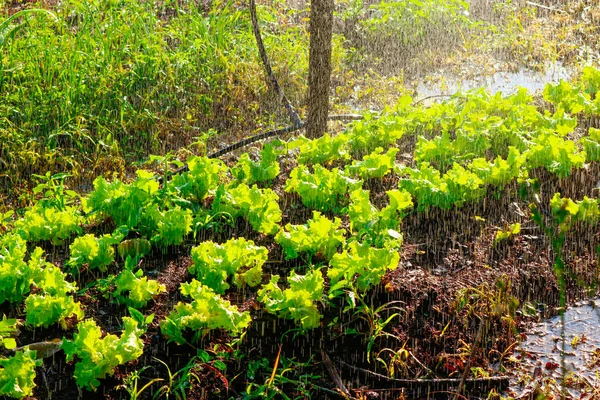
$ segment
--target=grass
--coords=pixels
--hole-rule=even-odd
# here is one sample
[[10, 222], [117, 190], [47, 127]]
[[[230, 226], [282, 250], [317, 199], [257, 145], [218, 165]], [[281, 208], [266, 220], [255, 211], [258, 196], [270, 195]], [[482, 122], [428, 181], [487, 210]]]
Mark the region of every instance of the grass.
[[[206, 136], [217, 136], [217, 141], [232, 142], [261, 128], [286, 123], [286, 116], [274, 94], [268, 89], [251, 30], [248, 9], [242, 0], [217, 0], [207, 7], [200, 1], [70, 0], [28, 3], [27, 8], [49, 8], [56, 17], [43, 13], [16, 14], [17, 6], [0, 0], [0, 14], [17, 31], [2, 38], [0, 51], [0, 199], [8, 196], [9, 208], [19, 208], [29, 203], [17, 194], [29, 190], [32, 174], [69, 172], [68, 186], [80, 190], [89, 190], [91, 181], [100, 174], [123, 177], [131, 165], [153, 154], [175, 153], [181, 157], [204, 152]], [[418, 2], [369, 4], [350, 0], [340, 3], [335, 22], [332, 101], [334, 110], [381, 109], [407, 93], [406, 84], [414, 77], [471, 60], [487, 65], [504, 53], [529, 61], [547, 57], [554, 47], [565, 58], [570, 52], [549, 45], [538, 46], [542, 34], [536, 8], [521, 8], [509, 1], [501, 2], [491, 11], [476, 2], [430, 0], [417, 7]], [[308, 36], [307, 8], [290, 5], [284, 0], [259, 3], [259, 17], [267, 51], [285, 93], [302, 116], [305, 104]], [[577, 9], [572, 1], [570, 17], [550, 15], [556, 36], [566, 35], [565, 24], [574, 23]], [[568, 33], [573, 37], [581, 23]]]
[[[194, 2], [179, 7], [176, 2], [142, 2], [135, 0], [113, 1], [93, 0], [84, 2], [66, 1], [54, 10], [58, 19], [52, 20], [42, 14], [21, 17], [24, 26], [4, 48], [0, 78], [0, 111], [4, 117], [0, 121], [0, 158], [11, 181], [26, 179], [33, 173], [68, 170], [84, 179], [108, 171], [122, 172], [125, 162], [142, 159], [150, 153], [163, 153], [190, 143], [195, 136], [208, 129], [239, 132], [254, 129], [257, 120], [270, 118], [260, 109], [268, 97], [249, 24], [249, 17], [239, 4], [218, 2], [207, 12]], [[278, 70], [284, 62], [285, 88], [292, 93], [303, 91], [302, 67], [306, 60], [294, 56], [304, 51], [304, 43], [299, 38], [304, 32], [283, 27], [284, 36], [266, 35], [267, 46], [281, 49], [281, 56], [273, 58]], [[267, 24], [272, 26], [278, 15], [262, 12]]]

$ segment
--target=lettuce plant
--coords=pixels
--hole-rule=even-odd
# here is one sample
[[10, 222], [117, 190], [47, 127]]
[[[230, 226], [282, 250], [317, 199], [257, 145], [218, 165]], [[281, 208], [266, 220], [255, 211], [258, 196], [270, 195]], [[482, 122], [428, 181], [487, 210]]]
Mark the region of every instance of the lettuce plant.
[[255, 185], [251, 188], [247, 185], [242, 183], [236, 187], [226, 189], [223, 185], [219, 188], [212, 206], [213, 213], [225, 213], [230, 215], [235, 218], [241, 217], [247, 220], [255, 230], [264, 234], [273, 234], [277, 232], [282, 217], [281, 210], [278, 203], [279, 197], [272, 189], [260, 189]]
[[98, 214], [101, 218], [108, 217], [112, 218], [116, 225], [120, 226], [124, 225], [132, 229], [136, 227], [143, 212], [145, 206], [153, 200], [153, 197], [159, 189], [159, 183], [156, 181], [153, 173], [148, 171], [138, 170], [136, 180], [129, 184], [116, 180], [109, 183], [103, 177], [99, 177], [94, 180], [94, 190], [83, 201], [83, 209], [89, 215]]
[[34, 380], [36, 376], [35, 368], [42, 365], [42, 361], [36, 359], [36, 352], [31, 350], [17, 351], [15, 355], [7, 358], [0, 357], [0, 396], [7, 396], [19, 399], [32, 395], [35, 384]]
[[219, 294], [223, 294], [230, 286], [227, 281], [229, 276], [233, 276], [233, 282], [238, 288], [246, 285], [254, 287], [260, 284], [262, 279], [262, 267], [268, 257], [268, 251], [265, 247], [256, 246], [253, 241], [243, 238], [231, 239], [222, 245], [210, 241], [201, 243], [199, 246], [192, 248], [191, 253], [193, 263], [189, 268], [189, 272], [195, 275], [199, 281]]
[[275, 241], [283, 247], [287, 259], [297, 258], [300, 253], [307, 253], [311, 256], [317, 256], [326, 260], [329, 260], [345, 240], [345, 229], [340, 229], [341, 221], [338, 217], [332, 221], [327, 218], [317, 211], [313, 211], [313, 218], [307, 221], [307, 225], [294, 225], [288, 224], [275, 236]]
[[351, 165], [346, 167], [346, 172], [351, 176], [357, 177], [364, 180], [372, 178], [381, 178], [390, 172], [394, 168], [396, 155], [400, 149], [396, 148], [391, 148], [384, 154], [382, 148], [377, 148], [374, 152], [364, 157], [362, 161], [355, 160]]
[[350, 158], [348, 144], [348, 136], [345, 134], [340, 134], [335, 136], [331, 136], [327, 133], [322, 136], [313, 140], [305, 139], [303, 140], [299, 147], [300, 153], [298, 157], [298, 162], [301, 164], [325, 164], [337, 160], [345, 160]]
[[333, 298], [339, 295], [344, 289], [357, 290], [363, 292], [371, 287], [380, 283], [385, 273], [389, 270], [395, 269], [398, 265], [400, 258], [398, 251], [387, 249], [378, 249], [371, 247], [368, 243], [360, 244], [357, 242], [351, 242], [347, 250], [345, 250], [340, 254], [335, 254], [330, 262], [330, 267], [327, 272], [330, 282], [329, 297]]
[[192, 230], [192, 212], [188, 209], [183, 209], [178, 206], [162, 211], [158, 204], [150, 204], [144, 210], [141, 219], [141, 232], [145, 234], [151, 241], [162, 246], [176, 245], [180, 245], [184, 239]]
[[48, 240], [55, 244], [59, 244], [70, 237], [73, 233], [81, 233], [79, 225], [82, 221], [76, 208], [67, 206], [63, 211], [53, 207], [44, 207], [38, 204], [27, 211], [22, 218], [15, 223], [14, 230], [20, 234], [25, 240], [33, 242]]
[[323, 293], [323, 286], [324, 280], [320, 270], [312, 270], [303, 275], [297, 275], [295, 271], [291, 271], [287, 281], [290, 288], [283, 290], [279, 287], [278, 282], [281, 276], [277, 275], [272, 276], [270, 282], [263, 286], [258, 292], [258, 299], [264, 304], [267, 311], [282, 318], [291, 319], [300, 325], [302, 329], [311, 329], [319, 326], [321, 316], [318, 309], [316, 302], [321, 300]]
[[188, 166], [188, 171], [174, 176], [167, 184], [168, 188], [178, 193], [184, 198], [198, 203], [205, 199], [209, 195], [213, 194], [220, 184], [225, 183], [226, 179], [227, 167], [221, 160], [204, 157], [191, 157], [187, 160]]
[[98, 269], [102, 271], [106, 271], [108, 266], [113, 263], [115, 254], [113, 245], [119, 242], [110, 235], [105, 235], [98, 237], [92, 234], [87, 234], [76, 238], [70, 246], [70, 257], [68, 264], [76, 268], [87, 264], [89, 269]]
[[133, 318], [123, 317], [124, 329], [121, 337], [111, 334], [103, 335], [101, 330], [91, 318], [79, 323], [77, 327], [78, 332], [74, 334], [73, 340], [63, 339], [62, 348], [65, 352], [67, 362], [74, 360], [76, 355], [78, 360], [75, 365], [74, 376], [78, 387], [94, 391], [100, 384], [99, 380], [114, 374], [114, 370], [117, 366], [139, 358], [143, 351], [143, 342], [140, 337], [144, 332]]
[[141, 268], [134, 273], [132, 269], [125, 267], [115, 280], [116, 288], [114, 295], [119, 304], [125, 304], [134, 308], [142, 308], [155, 296], [166, 291], [165, 285], [159, 283], [155, 280], [150, 280], [143, 275]]
[[50, 325], [58, 322], [64, 330], [66, 328], [65, 319], [74, 316], [81, 320], [84, 316], [80, 303], [74, 301], [73, 295], [69, 293], [77, 291], [77, 287], [74, 283], [66, 282], [66, 275], [58, 268], [48, 263], [44, 269], [40, 271], [35, 281], [35, 286], [38, 290], [34, 294], [30, 294], [25, 301], [25, 311], [27, 323], [33, 326], [42, 326], [46, 327]]
[[482, 197], [485, 193], [484, 181], [474, 173], [467, 170], [458, 163], [454, 163], [453, 167], [446, 173], [442, 176], [438, 170], [426, 162], [422, 162], [418, 169], [406, 168], [408, 177], [400, 180], [399, 187], [411, 193], [417, 200], [419, 210], [424, 210], [432, 206], [438, 207], [444, 209], [449, 209], [453, 206], [459, 206], [467, 202], [476, 200]]
[[[368, 154], [379, 148], [387, 148], [395, 144], [406, 133], [406, 120], [391, 113], [375, 119], [372, 115], [367, 114], [363, 120], [355, 122], [347, 136], [348, 144], [353, 155], [364, 154]], [[401, 101], [400, 107], [407, 102], [412, 101], [407, 95]]]
[[231, 171], [233, 176], [239, 181], [249, 185], [259, 182], [267, 182], [273, 180], [279, 175], [280, 169], [279, 163], [277, 161], [278, 153], [273, 146], [269, 144], [265, 144], [259, 161], [252, 161], [248, 153], [243, 153], [240, 157], [235, 167], [233, 167]]
[[43, 257], [43, 250], [37, 247], [29, 256], [29, 260], [26, 262], [27, 249], [26, 242], [21, 236], [11, 233], [0, 238], [0, 304], [5, 302], [16, 303], [23, 301], [24, 297], [30, 290], [32, 284], [46, 263]]
[[485, 158], [479, 158], [473, 159], [471, 163], [468, 167], [469, 170], [474, 173], [486, 184], [501, 187], [505, 186], [514, 180], [521, 176], [524, 159], [518, 149], [511, 146], [506, 159], [499, 156], [492, 162], [488, 162]]
[[358, 236], [359, 240], [364, 241], [375, 247], [399, 247], [402, 243], [402, 236], [398, 231], [403, 217], [407, 211], [413, 208], [412, 196], [407, 191], [401, 190], [392, 190], [387, 192], [389, 199], [389, 205], [380, 210], [371, 204], [369, 197], [369, 191], [361, 189], [357, 189], [351, 193], [351, 203], [348, 209], [348, 213], [350, 220], [350, 229]]
[[2, 319], [0, 322], [0, 346], [10, 350], [16, 349], [17, 345], [15, 338], [19, 333], [18, 324], [17, 319], [11, 318], [6, 318], [6, 315], [3, 314]]
[[549, 171], [563, 177], [569, 176], [573, 168], [581, 168], [586, 160], [585, 153], [579, 152], [577, 146], [573, 141], [564, 139], [550, 133], [544, 133], [535, 139], [530, 147], [524, 154], [527, 160], [527, 164], [528, 168], [543, 167]]
[[348, 190], [356, 189], [362, 185], [362, 181], [353, 179], [349, 177], [342, 171], [336, 168], [329, 170], [318, 164], [313, 167], [314, 171], [312, 174], [307, 166], [300, 165], [291, 171], [288, 181], [286, 182], [285, 191], [298, 193], [302, 199], [303, 204], [308, 207], [316, 209], [320, 211], [340, 211], [347, 202], [346, 197]]
[[589, 135], [584, 137], [579, 140], [584, 149], [586, 154], [586, 160], [589, 161], [600, 162], [600, 129], [589, 127]]
[[179, 302], [170, 314], [160, 323], [161, 330], [170, 340], [180, 344], [186, 343], [183, 332], [187, 329], [195, 332], [192, 342], [197, 340], [201, 336], [211, 330], [218, 329], [223, 329], [237, 335], [250, 324], [251, 320], [249, 312], [239, 312], [236, 307], [209, 288], [198, 281], [194, 279], [189, 283], [182, 283], [180, 288], [181, 294], [192, 298], [192, 303]]

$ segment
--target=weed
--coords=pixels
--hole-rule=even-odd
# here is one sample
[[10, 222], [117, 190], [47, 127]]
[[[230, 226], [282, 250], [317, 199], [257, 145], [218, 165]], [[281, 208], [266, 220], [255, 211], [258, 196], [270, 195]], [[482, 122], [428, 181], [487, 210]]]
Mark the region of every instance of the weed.
[[151, 367], [147, 366], [137, 370], [132, 371], [124, 380], [124, 383], [119, 388], [125, 389], [130, 396], [130, 400], [136, 400], [140, 398], [141, 394], [153, 384], [157, 382], [160, 382], [164, 379], [156, 378], [151, 380], [142, 387], [138, 389], [138, 384], [142, 373]]
[[[366, 349], [367, 359], [370, 363], [371, 353], [374, 345], [377, 340], [383, 337], [387, 337], [396, 338], [396, 336], [384, 330], [395, 318], [399, 317], [404, 309], [397, 304], [403, 304], [403, 301], [392, 301], [376, 307], [372, 303], [368, 304], [363, 297], [365, 297], [352, 291], [348, 291], [347, 296], [348, 305], [345, 310], [355, 309], [353, 316], [367, 323], [368, 331], [362, 333], [367, 340], [367, 347]], [[391, 313], [393, 313], [384, 319], [383, 315]]]
[[[320, 388], [313, 382], [321, 377], [309, 372], [304, 372], [304, 370], [311, 367], [312, 361], [312, 356], [305, 362], [301, 362], [291, 358], [281, 356], [277, 358], [268, 379], [264, 383], [260, 384], [253, 382], [248, 382], [245, 393], [242, 393], [244, 399], [268, 399], [281, 398], [286, 400], [297, 399], [309, 399], [313, 398], [313, 391]], [[265, 357], [261, 359], [250, 362], [247, 376], [250, 381], [256, 381], [261, 374], [261, 370], [269, 371], [270, 363]], [[293, 387], [293, 397], [288, 396], [289, 392], [283, 392], [283, 385]]]

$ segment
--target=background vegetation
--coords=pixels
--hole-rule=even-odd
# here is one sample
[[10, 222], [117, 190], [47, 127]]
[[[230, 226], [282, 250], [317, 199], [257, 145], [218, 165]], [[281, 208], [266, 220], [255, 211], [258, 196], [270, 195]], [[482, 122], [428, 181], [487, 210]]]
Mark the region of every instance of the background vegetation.
[[[519, 364], [511, 355], [527, 323], [562, 311], [569, 302], [598, 292], [597, 235], [600, 213], [595, 184], [600, 174], [600, 71], [580, 64], [597, 64], [598, 11], [590, 1], [565, 1], [560, 8], [529, 2], [472, 0], [338, 1], [335, 19], [332, 102], [335, 111], [361, 112], [363, 120], [312, 141], [302, 137], [278, 141], [223, 161], [201, 156], [271, 126], [290, 124], [277, 97], [267, 87], [244, 1], [49, 0], [0, 2], [0, 287], [0, 348], [0, 395], [74, 398], [81, 389], [131, 397], [229, 397], [229, 390], [240, 398], [317, 397], [346, 387], [330, 374], [343, 368], [383, 380], [386, 390], [397, 385], [397, 379], [451, 380], [439, 389], [460, 392], [467, 383], [480, 383], [492, 375], [505, 383]], [[306, 103], [308, 3], [278, 0], [261, 2], [258, 10], [263, 37], [277, 77], [293, 105], [305, 116]], [[522, 90], [507, 96], [479, 91], [428, 104], [406, 94], [430, 74], [474, 75], [543, 67], [554, 61], [574, 68], [575, 80], [549, 85], [537, 96]], [[531, 391], [535, 394], [556, 393], [558, 384], [567, 385], [564, 372]], [[187, 169], [167, 179], [168, 169], [187, 160]], [[585, 381], [579, 388], [596, 395], [600, 388]], [[352, 395], [362, 399], [369, 395], [355, 384]], [[495, 386], [479, 389], [498, 399]], [[328, 354], [342, 356], [327, 367]]]
[[[143, 160], [150, 154], [162, 154], [195, 144], [186, 151], [196, 153], [204, 151], [206, 137], [217, 133], [225, 143], [285, 120], [276, 98], [267, 88], [251, 31], [247, 7], [243, 2], [231, 1], [198, 2], [118, 0], [67, 1], [58, 2], [1, 2], [4, 19], [23, 9], [44, 8], [54, 13], [24, 14], [9, 22], [9, 28], [19, 28], [2, 39], [0, 86], [0, 193], [7, 195], [10, 188], [26, 185], [34, 173], [69, 171], [72, 176], [67, 182], [77, 189], [89, 190], [91, 181], [99, 174], [124, 174], [132, 162]], [[456, 62], [490, 30], [507, 39], [504, 43], [482, 43], [496, 49], [513, 42], [523, 10], [509, 2], [500, 2], [492, 9], [476, 2], [436, 1], [376, 2], [344, 1], [337, 3], [334, 42], [333, 102], [338, 110], [368, 107], [380, 108], [405, 94], [404, 84], [415, 77]], [[302, 111], [306, 90], [307, 54], [307, 4], [274, 1], [259, 5], [259, 16], [264, 38], [275, 72], [292, 103]]]

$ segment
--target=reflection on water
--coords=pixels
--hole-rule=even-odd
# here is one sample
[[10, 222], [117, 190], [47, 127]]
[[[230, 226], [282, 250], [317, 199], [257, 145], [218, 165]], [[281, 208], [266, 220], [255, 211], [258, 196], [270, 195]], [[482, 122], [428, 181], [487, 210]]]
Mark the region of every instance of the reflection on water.
[[[527, 339], [519, 345], [519, 349], [514, 354], [521, 354], [521, 365], [526, 373], [540, 380], [549, 377], [554, 378], [560, 382], [561, 378], [561, 357], [564, 353], [566, 373], [581, 377], [589, 384], [593, 386], [598, 384], [597, 379], [600, 372], [600, 333], [600, 299], [569, 308], [565, 313], [565, 341], [564, 350], [561, 338], [562, 328], [561, 318], [558, 316], [537, 325], [528, 335]], [[569, 387], [569, 391], [574, 398], [579, 398], [579, 388]], [[512, 388], [518, 391], [517, 387]]]
[[567, 69], [558, 63], [548, 65], [545, 72], [534, 71], [525, 69], [514, 72], [499, 72], [490, 76], [481, 76], [471, 79], [466, 79], [456, 76], [444, 76], [435, 83], [425, 82], [419, 83], [416, 88], [416, 100], [433, 96], [448, 95], [480, 88], [484, 88], [487, 92], [492, 93], [502, 92], [505, 96], [516, 92], [520, 86], [532, 93], [540, 91], [544, 88], [547, 83], [556, 83], [561, 80], [566, 80], [570, 79], [572, 75], [571, 71]]

